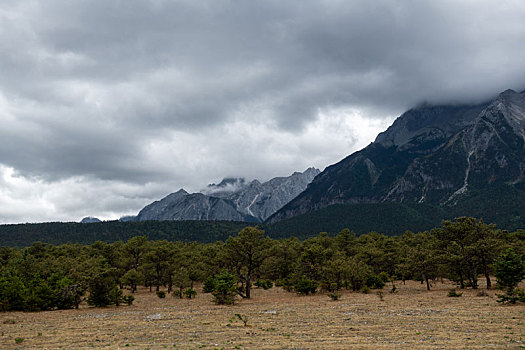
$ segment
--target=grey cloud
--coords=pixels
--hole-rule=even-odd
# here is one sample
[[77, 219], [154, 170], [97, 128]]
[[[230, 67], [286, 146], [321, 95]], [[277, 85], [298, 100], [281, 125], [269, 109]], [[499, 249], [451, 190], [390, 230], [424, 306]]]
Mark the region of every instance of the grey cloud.
[[[369, 119], [382, 122], [423, 101], [434, 103], [478, 102], [508, 88], [523, 90], [525, 86], [525, 45], [525, 3], [506, 1], [497, 5], [490, 1], [364, 1], [239, 1], [87, 0], [77, 1], [53, 0], [42, 2], [20, 0], [0, 4], [0, 164], [14, 168], [20, 175], [55, 183], [73, 177], [135, 184], [158, 183], [163, 188], [188, 186], [198, 188], [225, 175], [246, 176], [278, 176], [313, 165], [323, 167], [336, 160], [325, 154], [326, 148], [305, 147], [306, 138], [317, 138], [309, 132], [318, 121], [322, 110], [358, 110]], [[347, 141], [333, 155], [354, 151], [358, 141]], [[241, 142], [242, 133], [253, 136], [252, 144]], [[359, 140], [358, 129], [345, 139]], [[308, 164], [308, 159], [316, 160], [327, 164]], [[263, 132], [271, 133], [266, 137], [257, 138]], [[234, 147], [245, 147], [240, 153]]]

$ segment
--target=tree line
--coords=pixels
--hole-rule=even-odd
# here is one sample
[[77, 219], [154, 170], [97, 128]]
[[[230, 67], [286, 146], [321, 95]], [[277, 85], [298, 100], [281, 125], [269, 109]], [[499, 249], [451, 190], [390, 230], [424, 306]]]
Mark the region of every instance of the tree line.
[[478, 288], [482, 278], [487, 288], [495, 286], [491, 276], [496, 275], [499, 285], [507, 288], [507, 301], [521, 301], [519, 292], [514, 289], [525, 273], [525, 230], [510, 233], [471, 217], [462, 217], [454, 220], [443, 221], [441, 227], [419, 233], [407, 232], [399, 236], [391, 237], [374, 232], [358, 236], [346, 228], [333, 237], [323, 233], [303, 241], [293, 238], [275, 240], [265, 236], [264, 231], [256, 227], [247, 227], [225, 241], [210, 243], [184, 242], [170, 242], [166, 240], [150, 240], [145, 236], [136, 236], [124, 242], [106, 243], [98, 241], [90, 245], [70, 244], [55, 245], [38, 243], [23, 249], [4, 247], [0, 249], [0, 310], [43, 310], [75, 308], [85, 299], [89, 305], [100, 306], [133, 302], [133, 294], [139, 286], [144, 286], [162, 296], [168, 293], [180, 298], [195, 296], [195, 283], [203, 283], [205, 292], [211, 292], [218, 303], [233, 303], [236, 296], [250, 299], [253, 286], [268, 288], [274, 285], [281, 286], [291, 292], [306, 294], [322, 291], [333, 293], [343, 289], [358, 291], [381, 288], [387, 285], [395, 291], [395, 284], [410, 280], [419, 280], [430, 290], [436, 278], [447, 278], [457, 283], [459, 288]]

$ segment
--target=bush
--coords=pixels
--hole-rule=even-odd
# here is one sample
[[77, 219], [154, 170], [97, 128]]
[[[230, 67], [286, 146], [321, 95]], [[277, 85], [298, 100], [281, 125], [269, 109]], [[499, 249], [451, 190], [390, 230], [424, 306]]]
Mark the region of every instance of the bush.
[[273, 283], [271, 280], [265, 279], [259, 279], [255, 282], [255, 286], [260, 287], [258, 288], [262, 288], [265, 290], [267, 290], [273, 287]]
[[390, 293], [394, 294], [397, 293], [397, 289], [396, 285], [392, 284], [392, 287]]
[[370, 289], [369, 287], [365, 285], [365, 286], [362, 287], [361, 292], [364, 294], [368, 294], [370, 293]]
[[123, 291], [119, 288], [116, 286], [114, 286], [114, 287], [110, 294], [110, 298], [111, 302], [117, 306], [118, 306], [122, 303], [123, 299]]
[[203, 285], [203, 293], [211, 293], [214, 291], [216, 282], [215, 278], [213, 276], [209, 276], [204, 280]]
[[102, 275], [98, 275], [91, 279], [89, 283], [89, 295], [87, 299], [88, 305], [98, 307], [103, 307], [114, 304], [119, 301], [116, 289], [118, 290], [115, 281], [103, 274]]
[[333, 282], [332, 283], [328, 282], [322, 282], [319, 287], [322, 291], [333, 292], [334, 292], [340, 289], [340, 287], [337, 283]]
[[380, 289], [384, 287], [385, 283], [382, 278], [383, 277], [384, 279], [384, 274], [381, 278], [380, 275], [376, 275], [372, 274], [367, 277], [365, 284], [368, 287], [374, 289]]
[[318, 286], [318, 282], [311, 280], [306, 277], [302, 277], [302, 278], [298, 280], [294, 287], [295, 291], [300, 294], [308, 295], [309, 293], [314, 294], [316, 291]]
[[218, 304], [231, 305], [235, 303], [235, 297], [237, 293], [237, 281], [234, 275], [233, 275], [225, 271], [218, 275], [214, 277], [214, 282], [215, 280], [214, 287], [212, 294], [214, 297], [214, 302]]
[[390, 277], [388, 273], [384, 271], [381, 272], [381, 273], [376, 276], [383, 282], [383, 285], [390, 281]]
[[495, 276], [499, 285], [503, 287], [508, 289], [509, 293], [514, 290], [514, 289], [525, 276], [525, 264], [522, 259], [520, 255], [516, 254], [512, 249], [507, 249], [504, 253], [500, 255], [494, 264], [495, 272]]
[[245, 327], [248, 327], [248, 319], [246, 315], [242, 315], [237, 313], [234, 315], [241, 321], [242, 321]]
[[135, 299], [133, 295], [126, 295], [122, 297], [122, 301], [128, 305], [128, 306], [133, 304], [133, 302]]
[[449, 291], [447, 295], [449, 297], [461, 297], [463, 293], [457, 293], [455, 289], [453, 289]]
[[275, 282], [275, 286], [281, 287], [285, 290], [289, 292], [291, 292], [294, 290], [294, 286], [292, 282], [287, 278], [283, 279], [280, 279]]
[[515, 304], [518, 302], [525, 303], [525, 292], [518, 288], [516, 288], [512, 290], [508, 290], [504, 295], [496, 294], [498, 298], [497, 302], [499, 303], [510, 304]]
[[194, 289], [190, 288], [187, 288], [183, 293], [186, 298], [190, 299], [195, 298], [195, 297], [197, 293]]
[[156, 294], [158, 298], [162, 298], [161, 299], [166, 297], [166, 292], [164, 291], [156, 291]]
[[340, 293], [331, 293], [327, 294], [329, 298], [333, 301], [336, 301], [340, 299], [341, 295]]

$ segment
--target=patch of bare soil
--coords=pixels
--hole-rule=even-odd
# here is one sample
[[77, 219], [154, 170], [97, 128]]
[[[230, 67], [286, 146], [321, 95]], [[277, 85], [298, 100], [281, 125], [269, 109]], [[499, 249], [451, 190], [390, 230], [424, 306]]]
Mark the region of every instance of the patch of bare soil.
[[[255, 289], [251, 300], [240, 300], [233, 306], [219, 306], [211, 303], [212, 295], [200, 293], [192, 300], [174, 298], [169, 296], [162, 300], [144, 288], [138, 291], [134, 305], [104, 308], [90, 308], [84, 305], [81, 309], [32, 313], [15, 312], [0, 313], [0, 349], [83, 349], [96, 348], [125, 349], [347, 349], [389, 349], [422, 348], [450, 349], [525, 348], [525, 305], [503, 306], [496, 303], [495, 291], [489, 290], [486, 296], [478, 296], [479, 290], [464, 290], [460, 298], [447, 297], [447, 292], [454, 286], [448, 282], [435, 284], [432, 291], [427, 292], [424, 285], [414, 282], [397, 282], [397, 293], [391, 294], [387, 286], [383, 291], [383, 301], [374, 290], [369, 294], [343, 292], [340, 301], [333, 301], [325, 294], [301, 296], [276, 288], [269, 290]], [[246, 326], [235, 314], [247, 320]]]

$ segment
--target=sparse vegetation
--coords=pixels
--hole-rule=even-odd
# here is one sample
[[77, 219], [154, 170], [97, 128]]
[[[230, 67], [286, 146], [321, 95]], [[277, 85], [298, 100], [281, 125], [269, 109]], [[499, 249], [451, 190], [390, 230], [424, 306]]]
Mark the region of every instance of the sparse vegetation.
[[130, 305], [132, 305], [135, 299], [136, 298], [132, 295], [124, 295], [122, 299], [123, 302], [129, 306]]
[[273, 283], [271, 280], [267, 279], [259, 279], [255, 282], [255, 286], [260, 287], [258, 288], [262, 288], [265, 290], [267, 290], [273, 287]]
[[[211, 305], [212, 295], [199, 293], [191, 302], [181, 302], [176, 298], [159, 299], [148, 287], [140, 286], [134, 294], [136, 301], [132, 309], [122, 307], [92, 308], [82, 303], [80, 312], [68, 310], [31, 313], [0, 314], [1, 319], [16, 319], [16, 325], [3, 325], [4, 338], [0, 338], [0, 347], [8, 349], [17, 347], [40, 348], [71, 348], [71, 344], [93, 344], [94, 348], [117, 346], [140, 349], [167, 348], [195, 349], [205, 344], [205, 349], [229, 349], [243, 343], [245, 348], [310, 348], [318, 346], [324, 349], [392, 347], [392, 343], [402, 342], [402, 347], [421, 348], [443, 347], [452, 349], [462, 348], [468, 336], [469, 348], [485, 348], [488, 343], [495, 348], [513, 348], [520, 344], [510, 340], [520, 340], [520, 332], [523, 327], [523, 307], [499, 307], [493, 299], [481, 300], [475, 296], [478, 291], [466, 287], [462, 297], [452, 301], [445, 295], [456, 285], [446, 279], [435, 281], [432, 292], [426, 292], [426, 286], [417, 281], [397, 282], [398, 290], [394, 298], [386, 296], [382, 303], [374, 291], [368, 295], [341, 289], [342, 301], [332, 302], [324, 292], [304, 297], [285, 292], [282, 288], [254, 289], [251, 302], [240, 301], [232, 307]], [[247, 328], [235, 313], [248, 317]], [[479, 286], [492, 297], [496, 291], [486, 290], [484, 282]], [[25, 338], [21, 345], [15, 345], [14, 337]], [[200, 291], [201, 284], [195, 285]]]
[[340, 299], [341, 295], [340, 293], [329, 293], [327, 294], [329, 298], [333, 301], [336, 301]]
[[236, 313], [235, 316], [236, 317], [241, 321], [242, 321], [244, 326], [247, 327], [248, 325], [248, 317], [246, 315], [242, 315], [238, 313]]
[[195, 298], [195, 297], [197, 293], [194, 289], [190, 288], [188, 288], [183, 292], [185, 297], [189, 299]]
[[450, 297], [461, 297], [463, 293], [458, 293], [455, 289], [451, 289], [448, 293], [447, 296]]
[[318, 282], [312, 280], [304, 276], [303, 275], [296, 283], [294, 287], [294, 288], [297, 293], [305, 295], [312, 294], [316, 293], [318, 285]]

